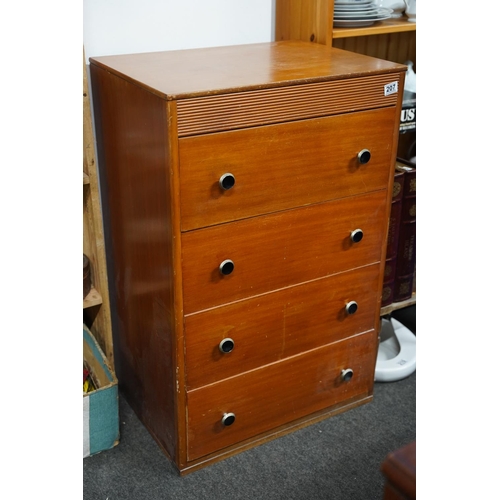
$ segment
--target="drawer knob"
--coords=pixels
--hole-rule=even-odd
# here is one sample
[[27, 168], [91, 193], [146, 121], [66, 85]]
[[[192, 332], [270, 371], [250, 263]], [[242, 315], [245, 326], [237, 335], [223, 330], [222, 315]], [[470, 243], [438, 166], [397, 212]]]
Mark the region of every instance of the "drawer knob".
[[367, 149], [362, 149], [358, 154], [358, 160], [360, 164], [366, 164], [370, 161], [371, 157], [371, 152]]
[[350, 236], [352, 242], [357, 243], [361, 241], [364, 235], [363, 231], [359, 228], [352, 231]]
[[223, 416], [221, 421], [224, 426], [229, 426], [233, 424], [235, 420], [235, 414], [233, 413], [225, 413]]
[[228, 259], [222, 262], [219, 266], [219, 270], [221, 274], [225, 276], [229, 275], [233, 272], [234, 268], [234, 263], [232, 260]]
[[348, 315], [352, 315], [353, 314], [357, 311], [358, 307], [358, 306], [357, 302], [353, 301], [351, 301], [346, 304], [345, 309]]
[[220, 177], [219, 182], [219, 186], [224, 190], [228, 190], [232, 188], [235, 184], [235, 178], [233, 174], [229, 173], [225, 173]]
[[234, 343], [233, 339], [229, 338], [225, 338], [220, 342], [219, 346], [219, 350], [223, 353], [230, 353], [234, 348]]
[[342, 370], [341, 375], [342, 380], [347, 382], [351, 380], [353, 376], [353, 370], [349, 368], [347, 369]]

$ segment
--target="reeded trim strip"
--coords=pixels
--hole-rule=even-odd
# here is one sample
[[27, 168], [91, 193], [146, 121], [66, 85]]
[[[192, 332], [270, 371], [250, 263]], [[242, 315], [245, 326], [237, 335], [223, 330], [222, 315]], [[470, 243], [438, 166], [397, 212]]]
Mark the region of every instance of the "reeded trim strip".
[[399, 92], [403, 92], [401, 76], [397, 74], [389, 74], [366, 77], [298, 85], [289, 87], [258, 90], [230, 94], [193, 98], [178, 101], [178, 135], [181, 137], [198, 134], [222, 131], [331, 115], [349, 112], [397, 105], [398, 92], [384, 96], [384, 86], [398, 80]]

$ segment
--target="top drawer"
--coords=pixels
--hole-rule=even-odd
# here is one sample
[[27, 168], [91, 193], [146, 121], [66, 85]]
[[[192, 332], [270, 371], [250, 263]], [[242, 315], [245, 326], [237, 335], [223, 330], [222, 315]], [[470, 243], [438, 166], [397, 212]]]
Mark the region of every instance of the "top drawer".
[[[395, 107], [381, 109], [219, 133], [179, 139], [181, 211], [181, 230], [185, 231], [295, 207], [384, 189], [388, 186], [396, 113]], [[219, 181], [225, 173], [234, 176], [234, 186], [226, 190], [221, 187]], [[363, 149], [370, 152], [369, 162], [361, 163], [358, 156]]]

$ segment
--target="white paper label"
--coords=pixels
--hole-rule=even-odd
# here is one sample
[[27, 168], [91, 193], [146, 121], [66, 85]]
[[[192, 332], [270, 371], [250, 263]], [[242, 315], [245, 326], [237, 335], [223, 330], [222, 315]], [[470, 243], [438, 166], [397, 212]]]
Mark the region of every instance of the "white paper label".
[[396, 81], [385, 85], [384, 88], [384, 95], [387, 96], [398, 92], [398, 82]]

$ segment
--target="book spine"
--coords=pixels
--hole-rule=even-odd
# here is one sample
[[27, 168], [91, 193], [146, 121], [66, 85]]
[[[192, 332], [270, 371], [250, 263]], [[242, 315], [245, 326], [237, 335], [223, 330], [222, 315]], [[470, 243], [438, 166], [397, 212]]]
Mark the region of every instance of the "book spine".
[[411, 298], [413, 291], [416, 263], [416, 169], [411, 167], [404, 167], [405, 177], [404, 188], [398, 244], [396, 272], [393, 299], [394, 302], [399, 302]]
[[399, 238], [399, 231], [401, 220], [401, 215], [403, 207], [403, 201], [404, 183], [405, 177], [403, 172], [396, 170], [394, 176], [392, 202], [388, 230], [388, 234], [386, 256], [383, 285], [381, 307], [389, 305], [393, 302], [396, 271], [397, 254]]

